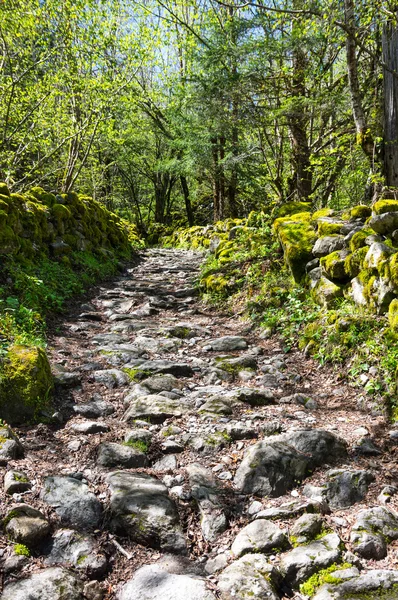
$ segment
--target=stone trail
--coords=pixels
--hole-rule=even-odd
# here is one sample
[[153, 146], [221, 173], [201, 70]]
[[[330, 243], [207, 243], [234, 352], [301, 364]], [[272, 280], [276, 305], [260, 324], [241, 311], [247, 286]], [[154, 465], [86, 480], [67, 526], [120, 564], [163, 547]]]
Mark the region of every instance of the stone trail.
[[[398, 598], [396, 491], [394, 434], [385, 442], [381, 418], [358, 409], [358, 392], [296, 351], [285, 355], [277, 340], [265, 338], [248, 324], [199, 302], [194, 283], [203, 257], [190, 251], [151, 250], [143, 253], [141, 262], [81, 306], [51, 340], [52, 368], [56, 378], [57, 425], [0, 429], [0, 464], [4, 466], [2, 501], [3, 534], [0, 544], [3, 578], [2, 600], [158, 600], [229, 600], [303, 598], [305, 590], [316, 600], [362, 598]], [[325, 568], [335, 569], [332, 576], [298, 592], [300, 585]]]

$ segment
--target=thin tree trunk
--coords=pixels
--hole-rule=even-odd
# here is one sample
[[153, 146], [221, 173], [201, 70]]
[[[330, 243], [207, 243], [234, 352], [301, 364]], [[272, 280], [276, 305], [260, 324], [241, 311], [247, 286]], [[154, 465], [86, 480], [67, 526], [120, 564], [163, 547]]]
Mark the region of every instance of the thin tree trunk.
[[398, 32], [396, 27], [391, 23], [384, 25], [382, 41], [383, 51], [383, 62], [386, 66], [383, 73], [384, 93], [384, 169], [387, 186], [398, 187], [398, 79], [393, 74], [393, 72], [398, 72]]
[[194, 222], [194, 220], [191, 202], [190, 201], [190, 197], [188, 184], [185, 176], [181, 175], [180, 177], [180, 181], [184, 197], [187, 216], [188, 222], [190, 226], [193, 226]]

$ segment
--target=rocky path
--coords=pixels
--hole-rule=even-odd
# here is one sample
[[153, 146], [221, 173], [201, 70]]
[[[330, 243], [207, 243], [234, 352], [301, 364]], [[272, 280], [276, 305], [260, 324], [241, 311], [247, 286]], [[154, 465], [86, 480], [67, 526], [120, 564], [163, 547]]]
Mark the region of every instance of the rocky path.
[[[389, 432], [381, 418], [360, 410], [363, 403], [357, 391], [339, 382], [338, 377], [298, 353], [284, 354], [276, 339], [263, 339], [246, 323], [200, 303], [193, 286], [201, 260], [199, 253], [171, 250], [145, 251], [139, 265], [107, 287], [62, 325], [50, 348], [55, 377], [58, 426], [41, 425], [17, 430], [18, 439], [5, 428], [0, 429], [0, 460], [5, 472], [2, 501], [3, 533], [0, 549], [3, 571], [3, 600], [182, 600], [315, 598], [319, 600], [366, 598], [398, 599], [398, 516], [396, 512], [397, 475], [394, 442], [398, 430]], [[299, 589], [311, 575], [329, 567], [335, 573]]]

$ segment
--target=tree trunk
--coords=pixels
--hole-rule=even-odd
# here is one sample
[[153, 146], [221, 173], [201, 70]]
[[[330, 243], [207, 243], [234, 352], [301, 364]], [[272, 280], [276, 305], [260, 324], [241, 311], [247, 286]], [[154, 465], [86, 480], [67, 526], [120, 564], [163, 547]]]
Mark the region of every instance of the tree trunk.
[[384, 93], [384, 169], [386, 182], [387, 186], [398, 187], [398, 77], [393, 74], [398, 72], [398, 29], [391, 23], [384, 25], [382, 42], [383, 50], [383, 62], [386, 66], [383, 73]]
[[345, 19], [346, 31], [346, 54], [348, 77], [353, 116], [355, 124], [357, 137], [357, 142], [362, 148], [364, 152], [369, 159], [371, 164], [371, 170], [374, 171], [374, 142], [368, 127], [367, 121], [363, 106], [358, 77], [358, 70], [355, 35], [356, 29], [355, 21], [354, 4], [354, 0], [344, 0]]
[[187, 181], [185, 176], [181, 175], [180, 177], [180, 181], [184, 197], [187, 216], [188, 222], [190, 226], [193, 226], [194, 222], [192, 207], [190, 200], [189, 189]]

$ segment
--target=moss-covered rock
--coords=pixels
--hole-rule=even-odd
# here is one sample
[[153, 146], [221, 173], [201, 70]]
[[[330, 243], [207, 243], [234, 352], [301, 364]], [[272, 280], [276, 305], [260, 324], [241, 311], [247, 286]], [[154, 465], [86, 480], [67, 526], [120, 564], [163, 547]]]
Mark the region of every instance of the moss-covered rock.
[[316, 235], [314, 230], [310, 223], [311, 213], [299, 213], [292, 217], [280, 218], [276, 219], [273, 226], [283, 249], [285, 261], [291, 272], [295, 280], [299, 282], [305, 275], [305, 265], [313, 258], [312, 249], [316, 240]]
[[327, 308], [331, 308], [334, 306], [336, 299], [343, 297], [344, 289], [341, 285], [337, 285], [337, 284], [329, 280], [325, 277], [321, 277], [314, 285], [311, 290], [311, 295], [315, 302], [319, 303], [318, 304]]
[[365, 228], [360, 231], [356, 232], [352, 237], [349, 243], [349, 246], [352, 253], [359, 249], [367, 245], [366, 239], [375, 232], [369, 228]]
[[344, 251], [336, 251], [320, 259], [320, 263], [323, 271], [326, 275], [330, 279], [344, 282], [348, 280], [348, 276], [345, 267], [345, 261], [347, 256], [347, 252], [343, 250]]
[[378, 215], [389, 212], [397, 212], [398, 210], [398, 200], [392, 199], [381, 199], [376, 202], [373, 206], [373, 213], [377, 215]]
[[2, 182], [0, 182], [0, 194], [6, 196], [10, 196], [10, 192], [8, 187], [6, 183]]
[[389, 322], [391, 329], [395, 332], [393, 333], [398, 333], [398, 299], [393, 299], [389, 306], [388, 313]]
[[52, 398], [53, 380], [49, 363], [44, 349], [38, 347], [14, 346], [9, 348], [1, 368], [0, 377], [0, 417], [13, 426], [32, 421], [40, 420], [46, 414], [47, 418], [52, 408]]
[[299, 213], [308, 212], [311, 210], [311, 203], [305, 202], [289, 202], [275, 209], [273, 217], [278, 218], [294, 215]]
[[344, 268], [347, 275], [351, 280], [356, 277], [364, 267], [364, 260], [366, 255], [368, 251], [368, 247], [364, 246], [350, 254], [345, 258], [344, 264]]
[[338, 221], [330, 217], [326, 217], [318, 220], [318, 236], [329, 236], [335, 234], [340, 234], [344, 224], [342, 221]]
[[353, 220], [359, 219], [364, 220], [371, 216], [372, 212], [371, 208], [365, 205], [358, 205], [353, 207], [352, 207], [349, 212], [349, 218]]

